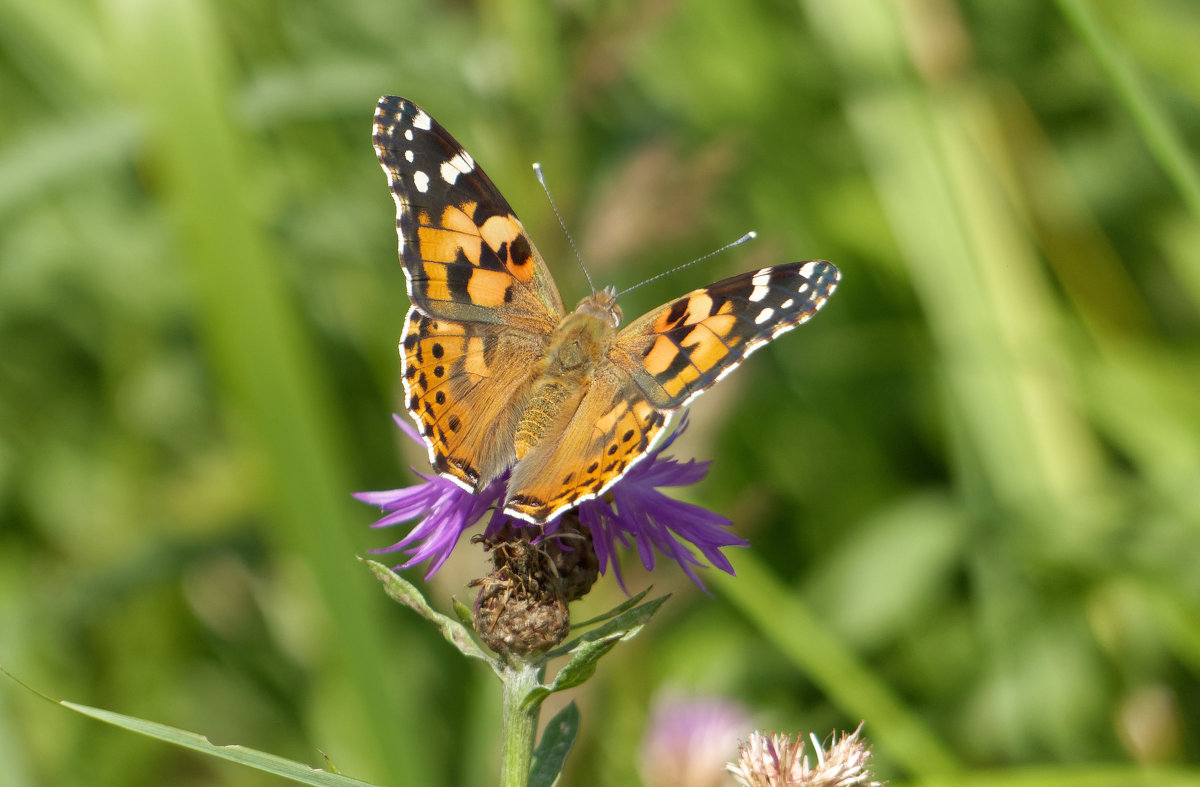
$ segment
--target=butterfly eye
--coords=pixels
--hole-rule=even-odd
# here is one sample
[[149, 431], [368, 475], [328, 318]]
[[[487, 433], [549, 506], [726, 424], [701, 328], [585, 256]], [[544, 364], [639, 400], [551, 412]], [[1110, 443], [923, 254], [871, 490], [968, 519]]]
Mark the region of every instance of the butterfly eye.
[[622, 320], [622, 312], [616, 300], [617, 294], [614, 287], [610, 286], [605, 288], [595, 296], [600, 304], [606, 309], [608, 318], [611, 320], [614, 328], [619, 326]]
[[619, 326], [622, 320], [622, 312], [618, 304], [615, 301], [611, 303], [609, 311], [613, 321], [613, 326], [614, 328]]

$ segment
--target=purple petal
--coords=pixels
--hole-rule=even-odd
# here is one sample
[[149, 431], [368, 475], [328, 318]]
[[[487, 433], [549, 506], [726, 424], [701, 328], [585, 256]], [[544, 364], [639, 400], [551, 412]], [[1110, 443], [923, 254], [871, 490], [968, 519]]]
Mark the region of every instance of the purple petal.
[[405, 418], [398, 414], [393, 414], [393, 420], [400, 429], [412, 440], [419, 445], [425, 448], [425, 444], [418, 431], [409, 418]]
[[[695, 552], [703, 556], [709, 565], [732, 574], [732, 566], [721, 550], [731, 546], [745, 546], [749, 543], [730, 532], [730, 520], [694, 504], [672, 499], [658, 489], [695, 484], [706, 475], [711, 462], [692, 460], [684, 462], [661, 455], [687, 427], [686, 412], [671, 433], [611, 489], [611, 502], [601, 499], [587, 500], [579, 506], [580, 522], [591, 532], [601, 574], [610, 567], [624, 590], [616, 548], [634, 546], [645, 569], [654, 568], [656, 551], [678, 563], [687, 576], [704, 589], [694, 567], [706, 567]], [[354, 494], [358, 500], [379, 506], [384, 515], [371, 526], [384, 527], [421, 518], [399, 542], [372, 552], [402, 551], [408, 556], [401, 569], [430, 560], [426, 577], [432, 576], [447, 560], [464, 532], [487, 516], [484, 533], [491, 536], [505, 526], [536, 527], [503, 513], [507, 477], [502, 477], [477, 494], [465, 490], [447, 478], [417, 474], [423, 481], [407, 488]], [[423, 445], [420, 435], [406, 419], [396, 414], [392, 420], [411, 440]], [[556, 532], [562, 519], [556, 518], [535, 531], [535, 542]]]

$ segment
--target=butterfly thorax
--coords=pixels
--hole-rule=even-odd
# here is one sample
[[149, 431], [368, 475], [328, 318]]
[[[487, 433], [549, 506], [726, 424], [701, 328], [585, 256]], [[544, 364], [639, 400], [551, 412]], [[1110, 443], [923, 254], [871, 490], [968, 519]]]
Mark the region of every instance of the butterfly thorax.
[[560, 419], [569, 418], [575, 411], [594, 376], [597, 366], [606, 360], [615, 340], [621, 313], [615, 302], [615, 294], [609, 289], [583, 299], [574, 312], [566, 316], [554, 330], [545, 354], [534, 376], [530, 396], [516, 428], [514, 449], [518, 460], [539, 443]]
[[581, 300], [572, 316], [582, 314], [592, 315], [610, 324], [614, 330], [619, 326], [622, 318], [622, 312], [616, 301], [616, 289], [610, 286]]

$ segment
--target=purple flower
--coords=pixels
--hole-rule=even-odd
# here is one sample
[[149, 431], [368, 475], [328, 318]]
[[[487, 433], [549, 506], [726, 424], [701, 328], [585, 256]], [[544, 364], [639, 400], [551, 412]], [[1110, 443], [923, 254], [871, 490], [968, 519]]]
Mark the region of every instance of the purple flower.
[[[733, 568], [720, 549], [731, 546], [748, 546], [748, 542], [730, 533], [731, 520], [695, 505], [670, 498], [658, 489], [692, 484], [705, 477], [710, 462], [681, 461], [661, 455], [687, 427], [686, 413], [675, 430], [610, 489], [611, 500], [596, 498], [582, 503], [577, 508], [581, 524], [590, 531], [602, 574], [609, 565], [622, 582], [615, 547], [636, 545], [643, 566], [648, 570], [655, 565], [655, 550], [676, 561], [697, 586], [704, 587], [694, 568], [706, 566], [693, 549], [714, 566], [733, 575]], [[355, 493], [357, 499], [380, 507], [385, 514], [371, 526], [386, 527], [422, 517], [416, 526], [394, 545], [371, 552], [404, 551], [409, 557], [399, 568], [407, 568], [431, 560], [427, 579], [447, 560], [462, 534], [489, 514], [483, 535], [491, 536], [505, 526], [536, 527], [525, 521], [502, 513], [507, 474], [478, 493], [468, 492], [449, 479], [416, 473], [424, 481], [413, 486], [385, 491]], [[398, 427], [415, 442], [425, 446], [415, 429], [399, 415], [393, 417]], [[552, 536], [560, 526], [561, 516], [545, 524], [534, 541]]]
[[653, 703], [643, 738], [641, 768], [643, 780], [648, 787], [665, 787], [682, 784], [691, 787], [718, 787], [728, 781], [723, 776], [726, 761], [737, 754], [739, 742], [750, 722], [748, 713], [741, 705], [731, 700], [712, 697], [667, 695], [660, 697]]

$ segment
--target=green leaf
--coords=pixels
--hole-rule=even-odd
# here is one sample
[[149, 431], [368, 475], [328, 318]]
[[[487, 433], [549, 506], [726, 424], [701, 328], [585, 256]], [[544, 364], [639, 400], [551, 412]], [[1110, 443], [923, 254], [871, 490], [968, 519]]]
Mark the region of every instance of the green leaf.
[[0, 673], [46, 700], [78, 713], [133, 732], [217, 758], [240, 764], [299, 782], [320, 787], [374, 787], [372, 783], [314, 768], [309, 765], [238, 745], [215, 745], [205, 736], [166, 725], [64, 700], [56, 700], [25, 684], [0, 666]]
[[619, 605], [610, 610], [588, 620], [573, 624], [573, 628], [579, 629], [596, 624], [609, 619], [626, 611], [634, 606], [643, 599], [652, 588], [647, 588]]
[[524, 706], [541, 701], [550, 694], [580, 685], [590, 678], [595, 673], [597, 661], [612, 649], [618, 642], [630, 640], [639, 633], [646, 623], [669, 597], [669, 594], [623, 612], [606, 624], [584, 634], [549, 654], [546, 658], [571, 653], [571, 659], [557, 674], [552, 684], [535, 689], [524, 699]]
[[547, 723], [541, 739], [534, 753], [534, 761], [530, 770], [529, 787], [551, 787], [556, 783], [561, 772], [566, 758], [572, 748], [577, 736], [580, 718], [579, 712], [575, 703], [571, 702]]
[[238, 745], [215, 745], [207, 737], [170, 726], [67, 701], [59, 701], [60, 705], [76, 712], [137, 733], [214, 757], [226, 760], [287, 778], [301, 783], [326, 787], [370, 787], [371, 783], [313, 768], [308, 765]]
[[457, 597], [452, 597], [452, 601], [454, 613], [460, 622], [469, 629], [473, 629], [474, 625], [474, 614], [472, 609], [457, 599]]
[[572, 658], [557, 674], [552, 684], [535, 688], [526, 696], [522, 703], [523, 709], [542, 701], [550, 694], [580, 685], [590, 679], [595, 672], [598, 660], [622, 640], [628, 638], [641, 629], [640, 625], [632, 630], [613, 633], [606, 639], [581, 643], [573, 652]]
[[623, 639], [631, 639], [671, 595], [668, 594], [636, 607], [625, 611], [607, 623], [581, 635], [548, 653], [547, 658], [562, 656], [573, 651], [584, 643], [604, 639], [619, 633]]
[[476, 643], [467, 627], [455, 620], [434, 610], [416, 587], [385, 566], [375, 561], [362, 559], [383, 584], [389, 597], [409, 607], [438, 627], [444, 638], [460, 650], [464, 655], [486, 661], [498, 675], [502, 675], [503, 665], [485, 653]]
[[580, 685], [594, 674], [598, 660], [612, 649], [620, 641], [626, 637], [626, 633], [612, 635], [609, 639], [585, 643], [573, 653], [572, 659], [556, 674], [553, 684], [549, 687], [552, 693]]
[[521, 706], [522, 710], [527, 710], [531, 705], [542, 702], [551, 692], [551, 688], [544, 686], [540, 686], [530, 691], [523, 700]]

